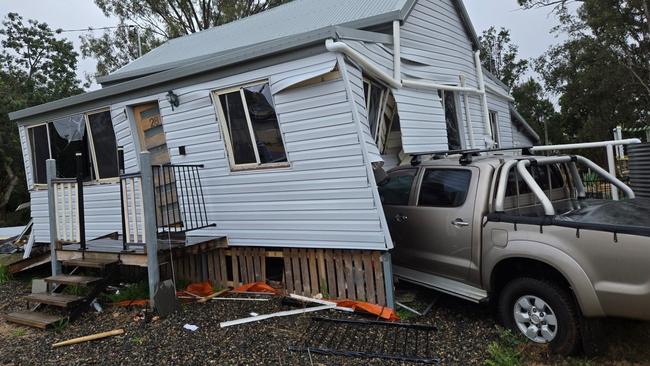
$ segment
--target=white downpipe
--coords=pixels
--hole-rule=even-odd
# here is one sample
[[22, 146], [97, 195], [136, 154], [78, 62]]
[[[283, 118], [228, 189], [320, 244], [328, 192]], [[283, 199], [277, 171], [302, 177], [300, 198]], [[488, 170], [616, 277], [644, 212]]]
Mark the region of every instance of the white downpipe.
[[364, 56], [359, 53], [343, 42], [336, 42], [332, 39], [326, 39], [326, 49], [331, 52], [335, 52], [342, 53], [349, 57], [354, 61], [360, 64], [363, 69], [387, 84], [391, 87], [398, 89], [402, 87], [402, 84], [391, 76], [373, 64]]
[[480, 59], [480, 51], [476, 51], [474, 55], [476, 71], [478, 82], [479, 89], [482, 95], [482, 106], [484, 123], [485, 133], [486, 137], [490, 135], [490, 131], [489, 112], [488, 106], [487, 97], [485, 86], [485, 82]]
[[401, 81], [401, 35], [400, 30], [401, 24], [399, 20], [395, 20], [393, 23], [393, 43], [394, 65], [394, 74], [393, 78], [397, 81]]
[[453, 91], [463, 93], [477, 94], [478, 95], [482, 94], [480, 90], [474, 88], [468, 87], [457, 86], [451, 85], [439, 84], [432, 82], [423, 80], [419, 80], [403, 79], [403, 86], [408, 87], [419, 89], [443, 90], [448, 91]]
[[[463, 93], [464, 110], [465, 110], [467, 128], [470, 141], [469, 145], [473, 150], [475, 147], [475, 143], [473, 127], [469, 105], [469, 98], [467, 93]], [[461, 87], [465, 87], [466, 84], [464, 75], [461, 75], [460, 78]]]

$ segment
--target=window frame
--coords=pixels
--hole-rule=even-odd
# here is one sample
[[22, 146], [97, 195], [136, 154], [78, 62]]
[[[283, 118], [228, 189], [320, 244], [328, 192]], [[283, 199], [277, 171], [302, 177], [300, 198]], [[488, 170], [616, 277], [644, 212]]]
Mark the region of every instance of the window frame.
[[[475, 178], [475, 170], [473, 169], [460, 167], [436, 166], [421, 167], [417, 181], [414, 197], [412, 196], [411, 204], [413, 207], [424, 208], [447, 209], [457, 209], [464, 206], [467, 202], [467, 200], [470, 195]], [[456, 206], [438, 206], [420, 205], [420, 198], [422, 190], [422, 186], [427, 170], [455, 171], [461, 171], [470, 173], [466, 196], [462, 203]]]
[[47, 183], [37, 183], [36, 178], [34, 161], [33, 150], [34, 148], [32, 138], [30, 134], [30, 129], [42, 126], [46, 127], [47, 140], [48, 146], [48, 153], [49, 159], [52, 159], [49, 127], [49, 122], [42, 122], [37, 124], [25, 126], [25, 130], [26, 138], [28, 145], [28, 152], [31, 172], [32, 178], [32, 186], [35, 188], [43, 188], [47, 187]]
[[466, 131], [462, 122], [463, 120], [463, 116], [461, 112], [461, 104], [460, 93], [456, 92], [452, 90], [438, 89], [443, 112], [445, 119], [444, 121], [445, 125], [445, 130], [447, 134], [447, 143], [449, 146], [449, 135], [447, 126], [446, 113], [446, 107], [445, 96], [447, 93], [451, 93], [453, 97], [454, 101], [454, 108], [456, 117], [456, 121], [459, 137], [460, 149], [464, 149], [467, 147], [467, 143], [465, 135]]
[[[365, 103], [367, 120], [371, 136], [376, 144], [378, 143], [380, 127], [384, 119], [385, 110], [387, 105], [388, 97], [390, 91], [388, 87], [381, 83], [365, 75], [363, 77], [362, 83], [365, 87], [366, 83], [369, 87], [367, 92], [364, 90]], [[369, 113], [370, 101], [370, 97], [372, 94], [372, 87], [377, 87], [382, 89], [379, 104], [379, 112], [374, 131], [370, 129], [371, 126]]]
[[[89, 180], [83, 182], [84, 185], [107, 184], [119, 183], [119, 172], [117, 177], [104, 178], [100, 178], [92, 133], [88, 117], [90, 115], [111, 111], [110, 106], [89, 111], [62, 116], [64, 118], [69, 116], [83, 114], [85, 130], [88, 137], [89, 160], [92, 166], [90, 170], [92, 174]], [[51, 125], [53, 121], [48, 121], [24, 126], [28, 145], [28, 154], [30, 158], [30, 165], [32, 176], [31, 186], [35, 189], [42, 189], [47, 188], [47, 183], [35, 183], [35, 167], [33, 163], [33, 142], [29, 133], [30, 129], [45, 125], [48, 139], [48, 145], [49, 159], [52, 159], [52, 150], [50, 132]], [[117, 137], [115, 134], [116, 142], [117, 144]], [[112, 115], [111, 120], [112, 123]]]
[[[399, 174], [400, 176], [407, 175], [403, 173], [408, 173], [413, 172], [413, 178], [410, 186], [406, 203], [402, 205], [398, 204], [387, 204], [382, 201], [381, 203], [382, 205], [391, 206], [407, 207], [412, 205], [412, 201], [415, 194], [419, 185], [419, 180], [420, 170], [416, 167], [409, 167], [405, 168], [398, 169], [388, 173], [388, 177]], [[378, 187], [378, 192], [381, 187], [382, 186]]]
[[495, 148], [501, 147], [501, 135], [499, 127], [500, 127], [499, 120], [499, 112], [489, 109], [488, 111], [490, 130], [490, 136], [493, 141], [496, 145]]
[[[281, 124], [276, 111], [276, 108], [273, 93], [271, 96], [273, 103], [274, 112], [278, 123], [278, 129], [287, 161], [275, 163], [261, 163], [260, 157], [248, 106], [245, 96], [244, 88], [265, 84], [270, 84], [269, 79], [264, 79], [210, 91], [211, 96], [224, 142], [231, 171], [246, 171], [264, 169], [290, 168], [291, 164], [285, 142], [284, 133], [281, 128]], [[220, 96], [236, 92], [239, 91], [243, 107], [249, 133], [255, 156], [256, 163], [236, 164], [234, 154], [230, 133], [220, 99]]]

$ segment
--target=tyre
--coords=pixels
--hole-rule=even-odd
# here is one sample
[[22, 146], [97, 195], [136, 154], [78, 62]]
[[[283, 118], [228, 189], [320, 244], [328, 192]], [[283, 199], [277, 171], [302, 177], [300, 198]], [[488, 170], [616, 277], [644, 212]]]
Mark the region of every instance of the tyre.
[[564, 355], [574, 354], [580, 347], [580, 328], [579, 315], [574, 302], [569, 292], [562, 287], [547, 281], [524, 277], [515, 279], [510, 282], [504, 287], [499, 296], [498, 309], [498, 315], [503, 325], [514, 332], [523, 334], [527, 339], [540, 344], [548, 344], [553, 352]]

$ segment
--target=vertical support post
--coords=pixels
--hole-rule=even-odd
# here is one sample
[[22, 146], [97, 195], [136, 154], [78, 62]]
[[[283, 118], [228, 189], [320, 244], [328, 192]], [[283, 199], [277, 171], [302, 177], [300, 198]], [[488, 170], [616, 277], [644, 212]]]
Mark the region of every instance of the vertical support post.
[[148, 278], [150, 298], [150, 305], [152, 309], [155, 307], [154, 300], [155, 291], [157, 290], [160, 279], [158, 260], [158, 246], [156, 222], [156, 210], [154, 194], [153, 174], [152, 170], [150, 153], [148, 151], [140, 152], [140, 162], [142, 186], [142, 207], [144, 211], [144, 230], [146, 241], [148, 272]]
[[[606, 146], [607, 152], [608, 165], [609, 173], [613, 175], [615, 177], [617, 176], [616, 169], [615, 159], [614, 154], [614, 148], [612, 144]], [[618, 189], [615, 185], [611, 184], [610, 183], [612, 195], [612, 199], [618, 201], [619, 199], [619, 194]]]
[[385, 252], [387, 253], [382, 254], [382, 263], [384, 275], [386, 302], [387, 306], [395, 309], [394, 298], [394, 290], [393, 275], [392, 260], [390, 252]]
[[646, 128], [646, 142], [649, 143], [650, 143], [650, 128]]
[[83, 183], [84, 180], [83, 175], [83, 159], [81, 153], [76, 153], [75, 157], [76, 161], [77, 177], [77, 183], [78, 199], [77, 206], [79, 221], [79, 228], [80, 248], [82, 252], [82, 256], [85, 256], [86, 245], [85, 232], [85, 221], [84, 206]]
[[48, 190], [48, 199], [49, 221], [50, 242], [51, 268], [52, 276], [55, 276], [61, 273], [61, 266], [57, 259], [56, 247], [57, 239], [57, 226], [56, 219], [57, 221], [56, 204], [56, 194], [53, 181], [56, 177], [56, 162], [53, 158], [46, 160], [46, 167]]
[[484, 76], [480, 59], [480, 51], [476, 51], [474, 56], [474, 60], [476, 69], [476, 73], [478, 81], [478, 87], [480, 91], [481, 95], [481, 103], [482, 111], [484, 122], [485, 135], [489, 135], [491, 128], [489, 118], [489, 110]]
[[127, 241], [126, 220], [124, 206], [125, 208], [123, 180], [122, 181], [121, 175], [124, 174], [124, 150], [123, 146], [119, 146], [117, 160], [118, 158], [118, 174], [120, 175], [119, 179], [120, 191], [120, 201], [121, 217], [122, 233], [123, 251], [128, 251]]

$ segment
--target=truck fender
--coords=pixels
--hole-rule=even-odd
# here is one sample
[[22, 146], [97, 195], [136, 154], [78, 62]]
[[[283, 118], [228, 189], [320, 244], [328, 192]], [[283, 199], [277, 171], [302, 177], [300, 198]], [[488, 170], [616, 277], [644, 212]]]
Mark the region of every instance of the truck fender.
[[491, 276], [496, 266], [504, 260], [519, 258], [542, 262], [558, 271], [567, 280], [571, 287], [584, 316], [589, 317], [600, 317], [605, 315], [592, 283], [589, 278], [580, 265], [570, 256], [564, 252], [554, 247], [544, 243], [534, 241], [520, 240], [508, 241], [507, 246], [503, 247], [491, 247], [484, 257], [483, 278], [486, 285], [491, 286], [490, 282]]

